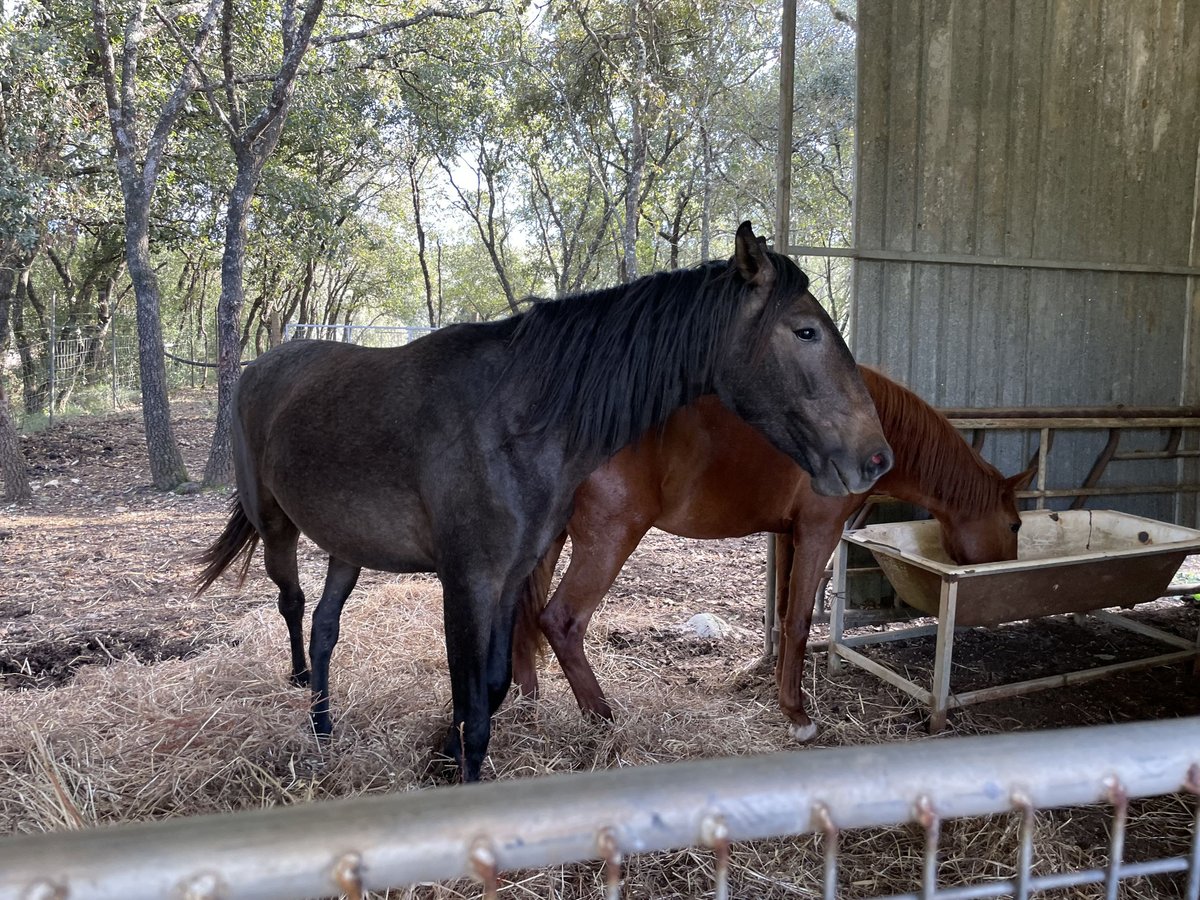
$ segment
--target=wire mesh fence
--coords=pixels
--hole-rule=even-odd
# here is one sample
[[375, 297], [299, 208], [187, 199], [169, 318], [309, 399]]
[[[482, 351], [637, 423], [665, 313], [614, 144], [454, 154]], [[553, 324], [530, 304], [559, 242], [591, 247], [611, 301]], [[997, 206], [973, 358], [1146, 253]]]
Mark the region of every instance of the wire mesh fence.
[[80, 326], [70, 322], [60, 324], [52, 319], [36, 341], [14, 335], [6, 347], [0, 346], [0, 374], [14, 418], [27, 429], [74, 414], [110, 411], [137, 402], [140, 388], [136, 332], [133, 322], [114, 319], [102, 325]]
[[435, 330], [427, 326], [371, 325], [328, 325], [308, 323], [296, 323], [285, 326], [284, 340], [307, 339], [315, 339], [336, 341], [370, 347], [392, 347], [404, 345]]
[[[72, 415], [116, 411], [140, 403], [139, 347], [136, 323], [132, 316], [116, 316], [101, 326], [55, 321], [53, 312], [35, 340], [12, 335], [7, 346], [0, 346], [0, 374], [14, 419], [27, 431]], [[191, 335], [168, 341], [165, 348], [168, 385], [173, 390], [215, 390], [217, 355], [216, 343], [209, 334]], [[284, 340], [307, 339], [331, 340], [372, 347], [402, 346], [433, 330], [425, 326], [333, 325], [299, 323], [286, 326]], [[253, 357], [253, 348], [248, 348], [243, 357]]]

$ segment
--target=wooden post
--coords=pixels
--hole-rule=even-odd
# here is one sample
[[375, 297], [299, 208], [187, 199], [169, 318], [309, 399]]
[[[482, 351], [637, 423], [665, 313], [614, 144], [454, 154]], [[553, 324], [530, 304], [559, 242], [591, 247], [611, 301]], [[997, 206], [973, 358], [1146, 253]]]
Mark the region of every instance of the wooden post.
[[56, 305], [56, 290], [51, 293], [50, 310], [50, 319], [48, 336], [49, 368], [48, 408], [49, 414], [49, 425], [53, 427], [56, 396], [56, 358], [57, 352]]
[[[796, 29], [796, 0], [784, 0], [781, 25], [780, 82], [776, 186], [776, 211], [774, 248], [777, 253], [786, 253], [789, 244], [792, 140], [794, 101], [794, 80]], [[764, 640], [765, 652], [768, 656], [775, 652], [776, 602], [775, 540], [773, 535], [767, 535], [766, 590], [764, 613]]]
[[112, 408], [115, 412], [118, 408], [118, 358], [117, 343], [118, 339], [117, 328], [114, 311], [112, 320], [109, 327], [110, 351], [111, 379]]

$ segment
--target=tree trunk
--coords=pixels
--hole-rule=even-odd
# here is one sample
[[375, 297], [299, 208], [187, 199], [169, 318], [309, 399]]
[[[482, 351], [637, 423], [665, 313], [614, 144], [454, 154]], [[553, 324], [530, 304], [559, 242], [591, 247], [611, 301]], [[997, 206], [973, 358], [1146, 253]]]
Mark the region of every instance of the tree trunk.
[[11, 304], [11, 326], [15, 343], [21, 363], [20, 367], [23, 401], [23, 408], [26, 414], [34, 414], [39, 412], [43, 405], [43, 386], [41, 385], [40, 368], [33, 354], [33, 342], [25, 325], [25, 302], [28, 296], [29, 268], [31, 260], [25, 259], [19, 263], [15, 276], [15, 288]]
[[247, 220], [257, 181], [266, 158], [265, 153], [256, 165], [254, 158], [244, 154], [239, 157], [238, 172], [228, 205], [225, 241], [221, 270], [221, 294], [218, 302], [217, 337], [218, 408], [214, 434], [204, 476], [205, 486], [225, 486], [233, 483], [234, 477], [232, 449], [230, 439], [233, 411], [233, 392], [240, 376], [242, 343], [239, 328], [244, 299], [244, 264]]
[[638, 278], [637, 247], [637, 226], [640, 215], [639, 206], [641, 187], [646, 158], [646, 148], [640, 112], [640, 103], [635, 97], [630, 142], [630, 161], [625, 193], [625, 219], [622, 232], [624, 281], [630, 282]]
[[[159, 113], [144, 147], [138, 145], [137, 75], [140, 45], [146, 34], [143, 24], [147, 4], [134, 5], [126, 21], [123, 41], [112, 41], [104, 0], [92, 0], [92, 24], [99, 70], [103, 84], [125, 214], [125, 255], [136, 299], [142, 402], [151, 478], [157, 488], [168, 491], [187, 480], [187, 474], [171, 425], [160, 314], [160, 297], [156, 275], [151, 264], [149, 245], [149, 210], [171, 131], [201, 76], [195, 65], [189, 62]], [[187, 55], [190, 61], [202, 58], [216, 20], [221, 0], [209, 0]], [[119, 83], [114, 45], [120, 48]]]
[[435, 310], [432, 285], [426, 251], [426, 238], [421, 219], [421, 208], [419, 174], [417, 170], [417, 162], [414, 158], [407, 161], [407, 166], [409, 174], [414, 216], [414, 224], [418, 245], [418, 256], [423, 278], [430, 328], [437, 328], [440, 323], [440, 318]]
[[[313, 29], [323, 9], [324, 0], [310, 0], [298, 25], [291, 16], [284, 16], [283, 24], [284, 58], [273, 80], [273, 90], [268, 101], [251, 122], [243, 124], [235, 102], [228, 112], [234, 119], [224, 119], [237, 162], [237, 172], [227, 211], [226, 239], [222, 262], [222, 281], [217, 320], [218, 368], [218, 407], [213, 439], [203, 481], [206, 486], [225, 486], [234, 482], [231, 436], [233, 392], [241, 372], [241, 346], [238, 327], [244, 301], [243, 273], [246, 227], [252, 201], [266, 162], [277, 146], [286, 120], [300, 64], [309, 47]], [[222, 44], [222, 56], [226, 73], [232, 73], [233, 66], [227, 42]], [[229, 35], [233, 4], [226, 0], [223, 35]]]
[[3, 499], [10, 502], [28, 502], [32, 497], [27, 468], [20, 446], [19, 438], [11, 413], [2, 377], [0, 380], [0, 473], [3, 477], [4, 488]]
[[136, 191], [127, 191], [125, 198], [127, 257], [129, 274], [135, 290], [141, 396], [151, 478], [159, 490], [171, 490], [189, 479], [174, 433], [171, 421], [160, 312], [160, 301], [157, 277], [150, 260], [148, 228], [148, 198], [145, 203]]
[[10, 312], [16, 279], [16, 272], [9, 259], [4, 257], [0, 257], [0, 347], [4, 346], [6, 342], [9, 328]]
[[[5, 388], [2, 368], [0, 370], [0, 473], [4, 486], [3, 498], [7, 501], [26, 502], [32, 495], [28, 479], [27, 468], [21, 450], [16, 426], [13, 420]], [[4, 266], [0, 271], [0, 349], [5, 345], [9, 322], [9, 311], [12, 303], [15, 273], [12, 267]]]
[[700, 240], [700, 261], [708, 261], [710, 255], [711, 218], [713, 189], [712, 182], [712, 150], [707, 128], [702, 125], [700, 131], [703, 148], [701, 233]]

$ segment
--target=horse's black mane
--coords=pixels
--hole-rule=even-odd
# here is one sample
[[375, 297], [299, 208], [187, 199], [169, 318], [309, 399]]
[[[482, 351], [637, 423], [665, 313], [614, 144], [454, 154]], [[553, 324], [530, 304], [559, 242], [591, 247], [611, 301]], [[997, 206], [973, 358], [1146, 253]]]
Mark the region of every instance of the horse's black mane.
[[[713, 379], [728, 348], [728, 334], [741, 301], [750, 289], [731, 260], [645, 276], [629, 284], [537, 303], [521, 316], [510, 342], [512, 361], [505, 376], [525, 385], [532, 400], [529, 422], [533, 430], [566, 428], [568, 451], [610, 455], [663, 422], [673, 411], [714, 390]], [[787, 296], [808, 290], [807, 276], [787, 257], [768, 253], [777, 273], [773, 291], [759, 318], [751, 353], [759, 354]]]

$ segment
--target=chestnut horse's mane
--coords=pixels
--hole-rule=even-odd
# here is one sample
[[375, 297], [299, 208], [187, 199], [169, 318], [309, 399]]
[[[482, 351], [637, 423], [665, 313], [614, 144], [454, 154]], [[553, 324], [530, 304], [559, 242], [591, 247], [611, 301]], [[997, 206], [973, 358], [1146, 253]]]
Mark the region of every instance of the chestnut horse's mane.
[[994, 508], [1001, 502], [1007, 488], [1006, 481], [999, 471], [980, 457], [954, 428], [947, 418], [909, 389], [866, 366], [859, 366], [865, 384], [875, 403], [884, 433], [895, 454], [895, 468], [884, 478], [902, 478], [912, 480], [918, 489], [970, 515], [982, 513]]

